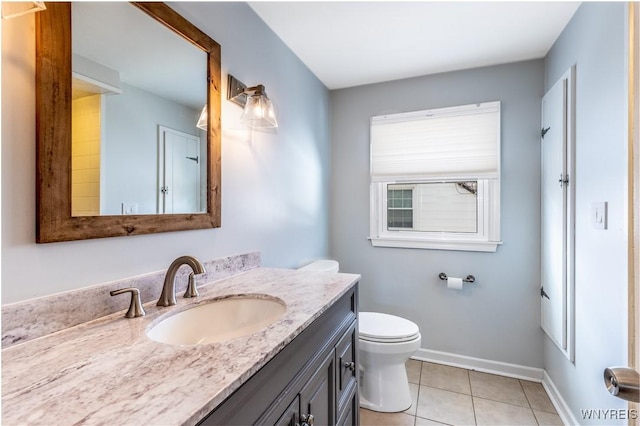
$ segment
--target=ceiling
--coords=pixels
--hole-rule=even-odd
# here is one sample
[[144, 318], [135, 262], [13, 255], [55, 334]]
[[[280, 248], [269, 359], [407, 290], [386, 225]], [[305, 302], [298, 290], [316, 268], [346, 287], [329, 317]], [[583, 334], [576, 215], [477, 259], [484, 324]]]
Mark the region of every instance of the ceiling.
[[329, 89], [336, 89], [418, 76], [540, 58], [544, 57], [580, 4], [579, 2], [416, 2], [248, 2], [251, 7]]

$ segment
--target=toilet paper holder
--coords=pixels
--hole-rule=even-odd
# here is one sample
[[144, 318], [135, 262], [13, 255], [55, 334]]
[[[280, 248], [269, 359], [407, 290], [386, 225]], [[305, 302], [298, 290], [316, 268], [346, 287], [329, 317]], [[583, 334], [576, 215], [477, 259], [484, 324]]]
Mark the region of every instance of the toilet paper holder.
[[[462, 281], [467, 283], [471, 283], [475, 282], [475, 277], [472, 275], [467, 275]], [[440, 279], [445, 281], [448, 279], [447, 275], [443, 272], [442, 272], [438, 275]]]

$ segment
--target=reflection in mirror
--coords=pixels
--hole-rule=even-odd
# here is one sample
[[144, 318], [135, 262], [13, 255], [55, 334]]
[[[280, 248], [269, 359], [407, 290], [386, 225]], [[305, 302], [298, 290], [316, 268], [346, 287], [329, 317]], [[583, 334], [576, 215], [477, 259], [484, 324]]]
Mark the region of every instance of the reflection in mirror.
[[448, 232], [457, 233], [477, 233], [478, 214], [477, 205], [477, 193], [478, 185], [477, 181], [457, 181], [455, 182], [440, 182], [418, 183], [388, 184], [387, 189], [387, 229], [397, 231]]
[[172, 214], [207, 212], [207, 133], [196, 127], [200, 112], [207, 101], [207, 53], [132, 5], [118, 2], [73, 2], [72, 7], [72, 216]]

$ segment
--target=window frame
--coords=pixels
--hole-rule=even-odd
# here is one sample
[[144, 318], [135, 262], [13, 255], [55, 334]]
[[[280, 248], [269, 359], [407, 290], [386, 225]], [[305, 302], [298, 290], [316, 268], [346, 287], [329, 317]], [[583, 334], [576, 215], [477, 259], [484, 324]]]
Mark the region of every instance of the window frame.
[[[370, 234], [369, 239], [373, 247], [388, 247], [449, 250], [491, 252], [495, 252], [502, 243], [500, 239], [500, 188], [501, 184], [500, 171], [500, 156], [501, 146], [500, 123], [500, 113], [498, 108], [498, 133], [497, 137], [498, 173], [497, 178], [478, 175], [465, 176], [464, 180], [477, 182], [477, 229], [476, 233], [466, 232], [444, 232], [405, 230], [399, 228], [387, 229], [387, 197], [388, 185], [398, 185], [415, 186], [421, 183], [454, 182], [463, 180], [457, 177], [427, 177], [423, 178], [405, 177], [392, 177], [388, 180], [384, 180], [370, 178]], [[440, 110], [446, 113], [456, 109], [463, 111], [470, 106], [455, 107], [430, 110], [427, 112], [437, 114]], [[414, 228], [417, 211], [415, 199], [416, 193], [414, 188], [413, 195], [414, 199], [413, 208]], [[416, 112], [406, 114], [415, 116]]]

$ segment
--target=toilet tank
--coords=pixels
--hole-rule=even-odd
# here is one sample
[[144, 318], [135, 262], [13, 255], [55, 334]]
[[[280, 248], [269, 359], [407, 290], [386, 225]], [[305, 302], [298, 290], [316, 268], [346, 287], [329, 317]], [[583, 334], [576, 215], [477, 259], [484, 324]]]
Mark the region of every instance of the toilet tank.
[[328, 272], [332, 272], [337, 273], [339, 270], [339, 263], [334, 260], [318, 260], [313, 262], [298, 269], [299, 270], [309, 271]]

